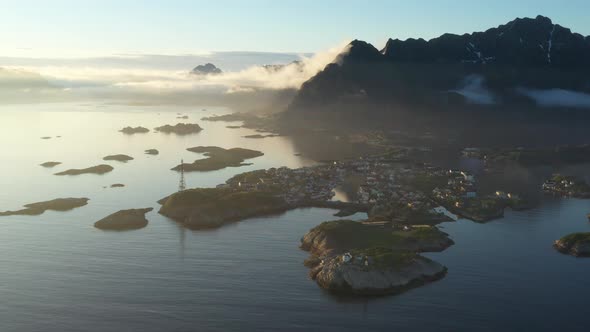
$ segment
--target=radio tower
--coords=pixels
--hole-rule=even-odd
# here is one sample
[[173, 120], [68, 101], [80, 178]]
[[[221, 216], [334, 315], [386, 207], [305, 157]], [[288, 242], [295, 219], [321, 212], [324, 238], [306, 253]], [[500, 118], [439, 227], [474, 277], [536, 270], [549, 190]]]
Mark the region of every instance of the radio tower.
[[180, 193], [180, 191], [184, 191], [186, 188], [186, 184], [184, 174], [184, 164], [182, 159], [181, 158], [180, 171], [180, 178], [178, 190]]

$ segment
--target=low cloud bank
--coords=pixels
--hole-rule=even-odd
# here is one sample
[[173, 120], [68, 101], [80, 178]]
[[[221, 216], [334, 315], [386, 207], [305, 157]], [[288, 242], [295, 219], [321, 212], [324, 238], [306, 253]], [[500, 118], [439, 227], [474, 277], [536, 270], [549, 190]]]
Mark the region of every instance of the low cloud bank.
[[490, 90], [486, 88], [485, 83], [484, 85], [485, 79], [480, 75], [471, 75], [465, 78], [461, 88], [453, 91], [460, 94], [465, 97], [468, 102], [474, 104], [487, 105], [491, 105], [496, 103], [496, 99]]
[[575, 91], [560, 89], [554, 89], [542, 90], [536, 89], [518, 88], [517, 91], [522, 94], [534, 100], [539, 106], [548, 107], [561, 107], [584, 108], [590, 108], [590, 94]]
[[[195, 75], [190, 73], [191, 68], [202, 63], [195, 63], [186, 68], [186, 57], [179, 56], [179, 64], [175, 69], [170, 63], [160, 66], [163, 60], [158, 56], [158, 65], [151, 66], [139, 55], [136, 60], [143, 66], [127, 66], [109, 67], [102, 58], [95, 65], [88, 61], [83, 65], [78, 61], [72, 61], [72, 65], [51, 63], [47, 65], [40, 64], [19, 66], [14, 64], [8, 67], [0, 68], [0, 88], [32, 88], [49, 87], [66, 92], [68, 96], [80, 95], [87, 97], [95, 95], [103, 98], [109, 94], [121, 99], [127, 93], [135, 99], [143, 94], [151, 96], [198, 95], [214, 95], [219, 96], [251, 93], [266, 90], [288, 90], [297, 89], [307, 80], [323, 69], [328, 64], [333, 61], [345, 46], [344, 44], [310, 56], [293, 56], [291, 61], [284, 62], [286, 55], [277, 53], [275, 61], [268, 63], [261, 62], [269, 59], [269, 54], [260, 54], [260, 65], [251, 65], [244, 69], [229, 71], [220, 66], [224, 73], [215, 75]], [[225, 62], [235, 54], [210, 55], [210, 62]], [[126, 58], [125, 62], [134, 61], [134, 58]], [[272, 65], [266, 67], [262, 64]], [[255, 52], [252, 56], [258, 56]], [[171, 56], [170, 61], [175, 59]]]

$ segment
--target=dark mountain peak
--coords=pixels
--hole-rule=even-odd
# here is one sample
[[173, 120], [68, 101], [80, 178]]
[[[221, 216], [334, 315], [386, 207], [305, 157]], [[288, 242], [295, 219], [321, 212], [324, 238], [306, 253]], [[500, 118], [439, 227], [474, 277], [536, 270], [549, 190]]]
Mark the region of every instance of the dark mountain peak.
[[345, 49], [337, 58], [335, 62], [339, 64], [350, 63], [348, 62], [359, 63], [381, 61], [383, 60], [383, 56], [374, 46], [367, 42], [355, 39], [349, 43]]
[[559, 89], [582, 94], [590, 93], [590, 39], [554, 23], [548, 17], [538, 16], [534, 18], [517, 18], [505, 24], [480, 32], [467, 33], [463, 35], [447, 33], [427, 41], [423, 39], [389, 39], [381, 52], [370, 44], [359, 40], [352, 41], [333, 63], [303, 84], [293, 103], [293, 108], [302, 108], [339, 103], [358, 102], [364, 100], [384, 102], [433, 103], [458, 103], [457, 95], [463, 96], [463, 101], [486, 104], [503, 103], [530, 103], [535, 97], [530, 97], [530, 91], [555, 91]]
[[535, 18], [518, 18], [503, 25], [480, 32], [460, 35], [447, 33], [428, 41], [420, 39], [408, 39], [404, 41], [390, 39], [382, 52], [390, 61], [407, 62], [488, 64], [493, 63], [507, 65], [533, 66], [570, 67], [585, 65], [590, 65], [590, 49], [588, 39], [552, 22], [549, 18], [540, 15]]

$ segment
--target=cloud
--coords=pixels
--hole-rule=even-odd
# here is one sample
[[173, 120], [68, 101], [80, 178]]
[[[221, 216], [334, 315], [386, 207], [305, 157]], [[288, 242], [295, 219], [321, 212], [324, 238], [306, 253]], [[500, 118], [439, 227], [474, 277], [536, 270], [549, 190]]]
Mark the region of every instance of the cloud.
[[[346, 45], [343, 44], [311, 56], [300, 56], [297, 62], [267, 67], [256, 65], [241, 70], [227, 71], [218, 75], [201, 76], [189, 74], [192, 67], [174, 70], [150, 67], [147, 63], [141, 62], [142, 66], [110, 67], [102, 63], [95, 65], [87, 64], [82, 66], [78, 64], [42, 65], [24, 67], [14, 66], [11, 70], [21, 70], [29, 72], [37, 72], [52, 85], [68, 89], [72, 92], [83, 90], [100, 89], [103, 94], [110, 88], [119, 93], [123, 90], [128, 90], [135, 93], [142, 92], [148, 93], [203, 92], [212, 91], [228, 93], [245, 92], [252, 92], [264, 89], [276, 90], [285, 89], [297, 89], [307, 80], [319, 72], [328, 64], [333, 61]], [[129, 57], [125, 61], [133, 61], [133, 57]]]
[[452, 91], [460, 94], [464, 96], [469, 103], [484, 105], [491, 105], [496, 103], [495, 98], [491, 91], [486, 88], [485, 83], [485, 79], [481, 75], [477, 75], [473, 74], [466, 77], [463, 82], [463, 86], [459, 89]]
[[575, 91], [560, 89], [550, 89], [546, 90], [534, 89], [518, 88], [517, 91], [522, 94], [534, 100], [538, 105], [546, 107], [562, 107], [585, 108], [590, 107], [590, 94]]

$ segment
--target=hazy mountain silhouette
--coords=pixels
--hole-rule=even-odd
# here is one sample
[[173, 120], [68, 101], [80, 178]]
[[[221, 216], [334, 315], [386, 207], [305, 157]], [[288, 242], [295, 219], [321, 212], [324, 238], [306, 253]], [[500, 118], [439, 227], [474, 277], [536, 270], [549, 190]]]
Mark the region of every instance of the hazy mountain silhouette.
[[197, 66], [190, 72], [193, 74], [200, 75], [221, 74], [222, 70], [216, 67], [214, 64], [210, 63], [206, 63], [206, 64]]

